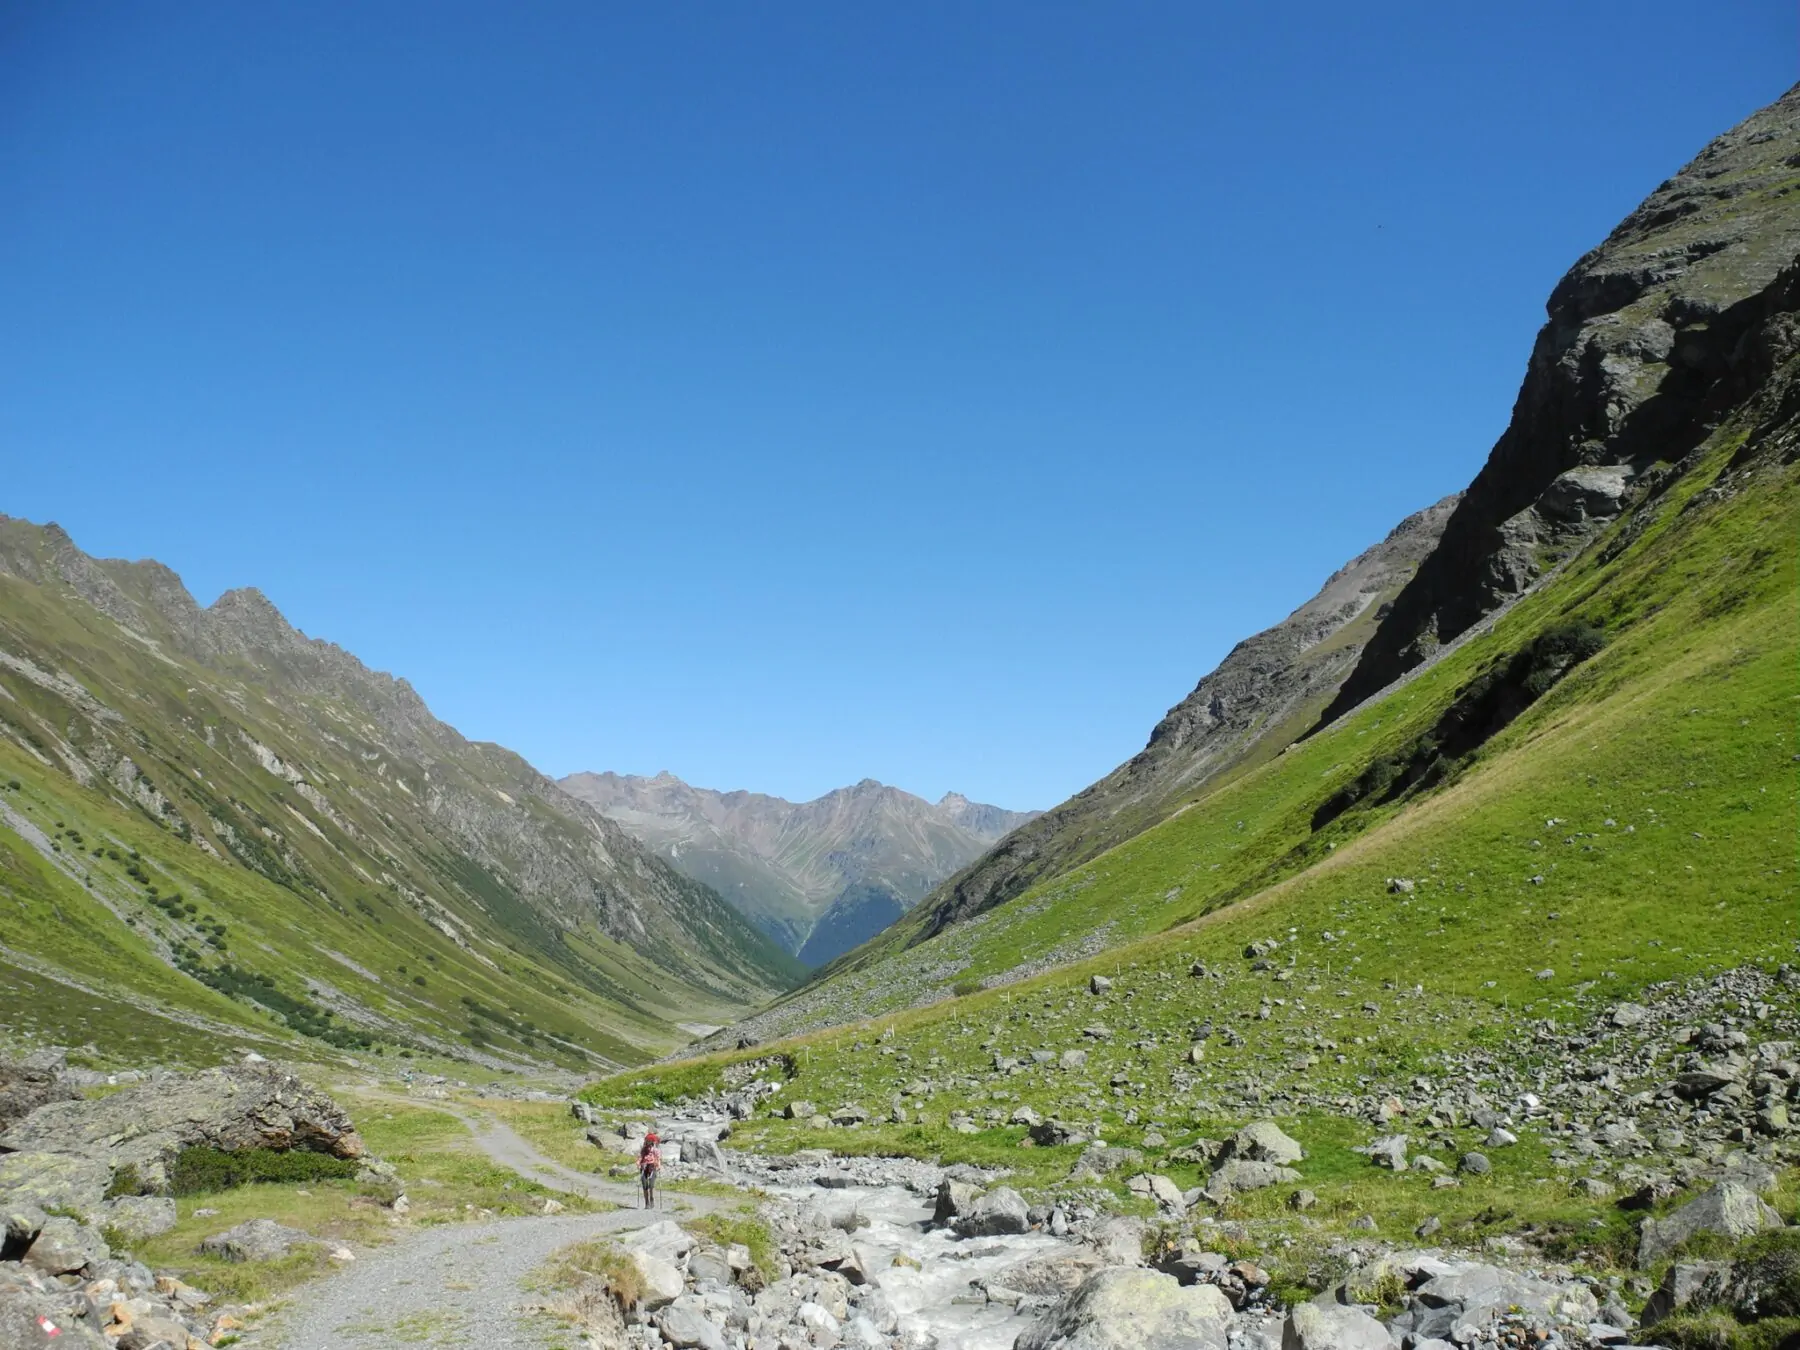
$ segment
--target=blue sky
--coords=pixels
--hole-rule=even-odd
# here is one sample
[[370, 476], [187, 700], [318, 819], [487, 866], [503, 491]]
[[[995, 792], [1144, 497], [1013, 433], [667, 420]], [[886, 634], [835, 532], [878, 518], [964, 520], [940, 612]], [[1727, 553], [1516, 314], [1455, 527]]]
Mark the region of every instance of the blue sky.
[[300, 626], [407, 678], [464, 734], [513, 746], [550, 773], [609, 768], [805, 797], [868, 775], [932, 796], [952, 788], [1009, 806], [1050, 806], [1139, 749], [1156, 719], [1240, 638], [1279, 619], [1405, 514], [1467, 483], [1504, 425], [1548, 291], [1562, 271], [1707, 140], [1783, 91], [1796, 75], [1793, 7], [1766, 3], [1245, 5], [1147, 4], [96, 4], [40, 2], [0, 8], [0, 512], [62, 523], [89, 552], [167, 561], [205, 602], [231, 586], [258, 585]]

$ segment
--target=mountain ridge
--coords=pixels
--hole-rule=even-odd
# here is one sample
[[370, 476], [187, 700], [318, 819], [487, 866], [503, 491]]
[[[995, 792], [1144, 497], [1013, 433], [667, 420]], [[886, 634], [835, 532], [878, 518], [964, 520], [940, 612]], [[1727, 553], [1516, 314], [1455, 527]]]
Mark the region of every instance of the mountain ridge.
[[[65, 914], [75, 906], [114, 974], [177, 1007], [209, 1002], [196, 985], [265, 1008], [288, 999], [332, 1007], [380, 1043], [457, 1051], [499, 1042], [492, 1017], [475, 1026], [470, 1008], [526, 1007], [509, 968], [530, 965], [533, 980], [587, 1001], [604, 1055], [618, 1060], [668, 1048], [686, 1035], [673, 1029], [694, 1001], [721, 1012], [758, 1002], [798, 971], [709, 889], [680, 874], [507, 748], [469, 740], [434, 716], [412, 685], [292, 626], [260, 590], [237, 587], [203, 608], [164, 564], [88, 557], [63, 529], [0, 516], [0, 749], [17, 784], [7, 823], [20, 847], [0, 850], [7, 887]], [[408, 947], [466, 969], [439, 993], [395, 995], [395, 983], [435, 991], [436, 980], [393, 977]], [[134, 829], [121, 810], [157, 831], [125, 849], [100, 845], [79, 873], [67, 868], [64, 825], [79, 816], [78, 836], [124, 840]], [[31, 931], [8, 935], [19, 953], [78, 978], [83, 973]], [[276, 931], [298, 924], [339, 969], [330, 976]], [[167, 910], [169, 892], [210, 898], [211, 915]], [[259, 955], [214, 930], [260, 929]], [[545, 1041], [521, 1029], [508, 1051], [529, 1058]], [[386, 976], [363, 946], [394, 948]], [[455, 1025], [469, 1046], [444, 1040], [443, 1025]], [[574, 1020], [566, 1022], [567, 1045], [583, 1040]]]
[[897, 917], [938, 881], [1034, 814], [977, 803], [953, 791], [935, 803], [869, 777], [802, 803], [743, 789], [724, 791], [696, 787], [665, 771], [653, 776], [579, 772], [561, 780], [565, 789], [619, 822], [682, 871], [713, 886], [786, 949], [817, 961], [838, 955], [840, 938], [807, 945], [823, 917], [834, 914], [830, 932], [870, 934], [873, 914]]
[[1382, 606], [1392, 599], [1435, 543], [1461, 494], [1453, 494], [1403, 519], [1379, 541], [1337, 569], [1317, 592], [1280, 622], [1236, 644], [1226, 658], [1158, 721], [1142, 751], [1099, 781], [1025, 825], [934, 892], [919, 909], [925, 916], [917, 941], [1008, 900], [1045, 876], [1093, 857], [1179, 809], [1179, 799], [1258, 754], [1277, 752], [1304, 729], [1306, 711], [1321, 706], [1347, 675]]

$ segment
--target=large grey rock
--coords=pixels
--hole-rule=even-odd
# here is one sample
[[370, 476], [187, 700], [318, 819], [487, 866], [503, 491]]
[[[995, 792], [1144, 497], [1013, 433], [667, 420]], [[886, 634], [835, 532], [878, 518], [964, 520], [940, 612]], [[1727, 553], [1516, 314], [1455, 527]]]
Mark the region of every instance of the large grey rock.
[[704, 1316], [705, 1302], [694, 1295], [682, 1294], [655, 1314], [655, 1323], [665, 1342], [679, 1350], [726, 1350], [726, 1342], [722, 1331]]
[[1306, 1155], [1300, 1144], [1282, 1131], [1273, 1121], [1263, 1120], [1246, 1125], [1227, 1142], [1228, 1156], [1248, 1160], [1284, 1165], [1289, 1165], [1302, 1161]]
[[716, 1248], [705, 1248], [694, 1251], [689, 1257], [687, 1271], [689, 1279], [697, 1284], [708, 1281], [727, 1286], [733, 1284], [733, 1271], [726, 1253]]
[[1202, 1191], [1206, 1198], [1216, 1204], [1224, 1204], [1238, 1193], [1299, 1180], [1301, 1175], [1293, 1169], [1270, 1163], [1234, 1159], [1223, 1164], [1211, 1175]]
[[956, 1230], [964, 1236], [989, 1236], [1026, 1233], [1030, 1228], [1028, 1207], [1022, 1196], [1013, 1188], [999, 1187], [980, 1197], [955, 1222]]
[[1729, 1262], [1688, 1262], [1678, 1261], [1671, 1264], [1658, 1288], [1646, 1303], [1640, 1319], [1643, 1326], [1652, 1326], [1691, 1304], [1706, 1306], [1723, 1301], [1733, 1271]]
[[1183, 1192], [1168, 1176], [1160, 1174], [1141, 1174], [1131, 1178], [1127, 1184], [1132, 1192], [1154, 1200], [1162, 1208], [1179, 1214], [1185, 1211], [1187, 1207]]
[[990, 1282], [1028, 1295], [1062, 1298], [1073, 1292], [1087, 1278], [1103, 1267], [1100, 1255], [1077, 1249], [1051, 1251], [1030, 1257], [1003, 1268], [990, 1277]]
[[1367, 1150], [1372, 1162], [1379, 1166], [1398, 1172], [1405, 1172], [1408, 1168], [1407, 1147], [1408, 1137], [1405, 1133], [1376, 1138], [1372, 1141]]
[[31, 1208], [48, 1212], [72, 1213], [87, 1221], [98, 1217], [103, 1209], [105, 1192], [110, 1182], [111, 1169], [104, 1161], [58, 1153], [31, 1151], [0, 1155], [0, 1209]]
[[674, 1221], [662, 1220], [634, 1231], [622, 1239], [620, 1245], [631, 1251], [640, 1251], [672, 1263], [677, 1263], [697, 1246], [698, 1240]]
[[1513, 1309], [1544, 1319], [1585, 1323], [1595, 1319], [1599, 1307], [1590, 1289], [1578, 1283], [1560, 1284], [1483, 1263], [1468, 1263], [1434, 1274], [1417, 1288], [1414, 1298], [1418, 1311], [1410, 1318], [1412, 1331], [1421, 1336], [1449, 1338], [1453, 1330], [1462, 1323], [1481, 1325]]
[[1631, 465], [1581, 465], [1554, 478], [1539, 499], [1538, 507], [1541, 512], [1559, 521], [1572, 522], [1610, 518], [1620, 512], [1633, 472]]
[[1779, 1214], [1748, 1188], [1734, 1181], [1725, 1181], [1661, 1219], [1646, 1218], [1641, 1231], [1638, 1258], [1640, 1268], [1652, 1265], [1689, 1239], [1703, 1233], [1739, 1238], [1783, 1225]]
[[46, 1220], [25, 1255], [25, 1263], [47, 1274], [56, 1275], [78, 1271], [92, 1263], [106, 1260], [111, 1255], [108, 1245], [97, 1231], [70, 1218], [58, 1216]]
[[115, 1230], [127, 1239], [138, 1240], [159, 1235], [172, 1229], [178, 1220], [176, 1202], [171, 1198], [156, 1196], [125, 1196], [116, 1198], [106, 1203], [100, 1221], [103, 1226]]
[[69, 1314], [67, 1300], [23, 1287], [0, 1289], [0, 1345], [10, 1350], [110, 1350], [109, 1343], [82, 1318]]
[[0, 1206], [0, 1244], [15, 1250], [23, 1250], [42, 1229], [49, 1216], [42, 1209], [26, 1204]]
[[80, 1099], [78, 1092], [60, 1080], [58, 1059], [42, 1059], [35, 1056], [23, 1061], [0, 1061], [0, 1131], [3, 1131], [44, 1105], [54, 1101]]
[[200, 1252], [234, 1262], [267, 1261], [279, 1259], [303, 1245], [316, 1244], [318, 1240], [306, 1232], [288, 1227], [267, 1219], [253, 1219], [221, 1233], [202, 1239]]
[[1282, 1350], [1392, 1350], [1396, 1343], [1381, 1323], [1358, 1308], [1343, 1306], [1324, 1307], [1313, 1303], [1302, 1303], [1293, 1308], [1283, 1326], [1281, 1344]]
[[1227, 1350], [1227, 1330], [1232, 1317], [1231, 1305], [1222, 1292], [1211, 1286], [1182, 1287], [1172, 1276], [1141, 1268], [1103, 1270], [1087, 1278], [1063, 1303], [1021, 1334], [1015, 1342], [1015, 1350], [1195, 1350]]
[[934, 1210], [933, 1221], [938, 1224], [947, 1224], [969, 1211], [977, 1199], [984, 1193], [983, 1189], [972, 1184], [945, 1178], [939, 1184]]
[[365, 1149], [347, 1114], [327, 1095], [308, 1087], [292, 1074], [273, 1065], [243, 1063], [188, 1075], [159, 1077], [99, 1100], [54, 1102], [41, 1107], [0, 1135], [0, 1149], [18, 1152], [61, 1153], [97, 1160], [110, 1168], [133, 1165], [145, 1190], [166, 1188], [167, 1168], [182, 1148], [198, 1144], [230, 1151], [260, 1147], [278, 1150], [305, 1149], [344, 1158], [359, 1158]]
[[677, 1265], [647, 1251], [627, 1248], [627, 1255], [636, 1268], [643, 1290], [641, 1301], [644, 1308], [652, 1310], [668, 1305], [685, 1291], [686, 1285], [682, 1272]]

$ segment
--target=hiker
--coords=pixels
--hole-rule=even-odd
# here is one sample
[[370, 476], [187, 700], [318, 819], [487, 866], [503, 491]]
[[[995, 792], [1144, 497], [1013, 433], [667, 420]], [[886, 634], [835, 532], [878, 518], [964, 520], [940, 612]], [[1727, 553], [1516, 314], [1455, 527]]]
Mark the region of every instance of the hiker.
[[638, 1157], [638, 1164], [644, 1209], [654, 1208], [656, 1179], [662, 1163], [658, 1134], [652, 1129], [646, 1133]]

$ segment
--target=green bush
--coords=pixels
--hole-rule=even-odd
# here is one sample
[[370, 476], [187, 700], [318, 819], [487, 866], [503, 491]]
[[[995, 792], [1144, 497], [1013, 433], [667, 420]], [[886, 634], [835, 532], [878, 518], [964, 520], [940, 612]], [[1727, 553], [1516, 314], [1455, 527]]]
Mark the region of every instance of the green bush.
[[1734, 1262], [1736, 1281], [1747, 1289], [1755, 1291], [1757, 1312], [1760, 1317], [1800, 1317], [1800, 1231], [1789, 1229], [1764, 1234], [1751, 1239], [1738, 1248]]
[[106, 1190], [104, 1198], [109, 1199], [140, 1195], [145, 1189], [136, 1165], [127, 1163], [116, 1169]]
[[216, 1192], [256, 1183], [291, 1183], [352, 1178], [359, 1169], [359, 1163], [314, 1152], [259, 1149], [228, 1151], [192, 1145], [179, 1153], [170, 1172], [170, 1190], [176, 1197]]

